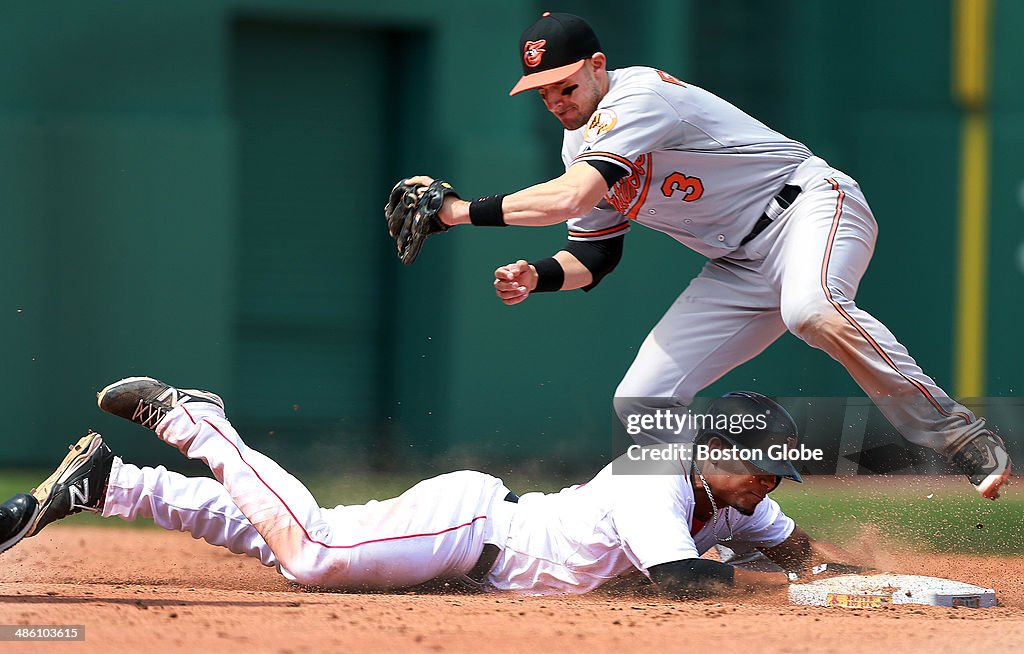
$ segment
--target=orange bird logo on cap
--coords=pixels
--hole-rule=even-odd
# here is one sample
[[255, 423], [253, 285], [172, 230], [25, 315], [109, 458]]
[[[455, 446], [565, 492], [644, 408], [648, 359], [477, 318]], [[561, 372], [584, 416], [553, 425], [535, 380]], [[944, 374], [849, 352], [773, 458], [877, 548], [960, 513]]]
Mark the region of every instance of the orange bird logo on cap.
[[542, 56], [545, 51], [544, 46], [547, 44], [545, 38], [537, 41], [527, 41], [524, 50], [524, 61], [527, 66], [532, 68], [538, 66], [541, 62]]

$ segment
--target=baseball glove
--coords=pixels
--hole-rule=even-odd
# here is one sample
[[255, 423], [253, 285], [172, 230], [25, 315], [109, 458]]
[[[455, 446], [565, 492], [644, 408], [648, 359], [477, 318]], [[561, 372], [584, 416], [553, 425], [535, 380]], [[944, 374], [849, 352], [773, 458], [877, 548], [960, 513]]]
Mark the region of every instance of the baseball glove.
[[450, 228], [437, 217], [447, 195], [459, 197], [450, 184], [436, 179], [428, 186], [417, 184], [409, 184], [403, 179], [398, 182], [392, 190], [384, 210], [390, 236], [395, 239], [398, 257], [407, 266], [412, 264], [418, 255], [427, 236], [446, 231]]

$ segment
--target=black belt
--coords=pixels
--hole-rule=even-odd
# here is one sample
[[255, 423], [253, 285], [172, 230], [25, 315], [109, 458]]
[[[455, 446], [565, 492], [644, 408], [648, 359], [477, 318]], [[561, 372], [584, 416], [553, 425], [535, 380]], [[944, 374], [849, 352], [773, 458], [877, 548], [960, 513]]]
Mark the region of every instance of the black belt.
[[[774, 198], [782, 210], [787, 209], [795, 200], [800, 193], [802, 189], [798, 186], [787, 184], [782, 189]], [[774, 220], [765, 213], [759, 218], [750, 232], [740, 243], [741, 246], [752, 240], [768, 227]]]
[[[478, 583], [483, 583], [485, 578], [492, 568], [501, 550], [497, 545], [488, 543], [483, 546], [483, 550], [479, 558], [473, 567], [465, 576]], [[520, 497], [510, 490], [503, 500], [512, 503], [518, 503]]]

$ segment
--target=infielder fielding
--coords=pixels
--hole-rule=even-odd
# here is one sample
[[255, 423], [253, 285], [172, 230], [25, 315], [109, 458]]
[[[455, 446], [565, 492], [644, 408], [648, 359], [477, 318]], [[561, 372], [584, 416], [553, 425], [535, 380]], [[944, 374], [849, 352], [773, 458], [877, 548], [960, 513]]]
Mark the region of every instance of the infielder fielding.
[[[709, 92], [661, 70], [640, 66], [609, 71], [597, 37], [585, 20], [569, 14], [546, 13], [523, 33], [518, 48], [524, 74], [509, 94], [536, 88], [546, 107], [565, 128], [562, 151], [565, 173], [558, 178], [509, 194], [462, 201], [449, 184], [421, 175], [400, 182], [394, 189], [385, 212], [402, 261], [411, 263], [428, 235], [462, 224], [484, 226], [568, 224], [568, 243], [551, 258], [511, 263], [495, 270], [495, 292], [505, 304], [514, 305], [539, 292], [594, 288], [620, 261], [625, 236], [634, 222], [659, 230], [710, 259], [649, 334], [614, 395], [619, 418], [664, 408], [685, 409], [701, 389], [758, 354], [787, 330], [840, 362], [908, 441], [943, 453], [983, 496], [994, 500], [1011, 472], [1011, 462], [1003, 442], [966, 408], [950, 398], [921, 368], [885, 326], [854, 303], [857, 288], [872, 255], [877, 233], [876, 221], [856, 181], [816, 156], [803, 144], [778, 133]], [[674, 440], [674, 434], [644, 433], [646, 441]]]
[[[314, 586], [350, 589], [391, 589], [450, 579], [474, 588], [541, 594], [585, 592], [636, 568], [672, 597], [701, 594], [722, 587], [779, 587], [824, 559], [837, 560], [847, 556], [837, 548], [810, 539], [767, 495], [784, 478], [801, 480], [788, 460], [701, 462], [662, 461], [665, 468], [643, 468], [644, 474], [613, 474], [612, 463], [588, 483], [552, 494], [530, 493], [518, 498], [497, 478], [474, 471], [455, 472], [423, 481], [395, 499], [321, 509], [307, 489], [271, 459], [247, 447], [226, 417], [222, 398], [208, 391], [176, 389], [151, 378], [137, 377], [114, 382], [98, 394], [101, 409], [147, 427], [188, 457], [206, 462], [216, 478], [189, 478], [161, 467], [137, 467], [114, 455], [96, 432], [81, 438], [54, 473], [30, 494], [19, 494], [0, 507], [0, 552], [63, 517], [85, 510], [129, 520], [145, 516], [167, 530], [177, 530], [276, 567], [287, 579]], [[763, 449], [784, 443], [795, 444], [796, 426], [782, 407], [755, 393], [734, 393], [720, 399], [708, 413], [755, 413], [771, 417], [763, 426], [738, 433], [708, 429], [699, 439], [712, 450]], [[759, 549], [790, 574], [750, 571], [697, 557], [716, 543], [727, 541], [737, 551]]]

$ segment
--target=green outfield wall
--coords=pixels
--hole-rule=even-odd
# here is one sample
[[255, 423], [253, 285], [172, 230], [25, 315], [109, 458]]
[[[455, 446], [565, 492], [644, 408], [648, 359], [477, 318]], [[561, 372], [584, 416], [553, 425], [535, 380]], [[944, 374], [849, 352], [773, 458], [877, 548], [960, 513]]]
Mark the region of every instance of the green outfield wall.
[[[98, 413], [92, 393], [120, 376], [147, 374], [219, 391], [249, 442], [290, 464], [316, 468], [528, 462], [557, 467], [596, 461], [609, 452], [612, 393], [647, 332], [702, 265], [701, 259], [657, 233], [634, 228], [619, 269], [592, 292], [539, 296], [511, 309], [494, 299], [492, 269], [510, 261], [547, 256], [564, 242], [564, 228], [490, 230], [461, 228], [432, 241], [411, 269], [395, 260], [380, 211], [394, 179], [420, 171], [449, 179], [468, 197], [510, 191], [559, 173], [560, 131], [534, 95], [507, 96], [518, 75], [517, 36], [543, 9], [577, 12], [592, 20], [613, 66], [652, 64], [717, 93], [809, 147], [860, 181], [881, 225], [875, 259], [861, 285], [857, 302], [888, 325], [940, 384], [951, 387], [954, 373], [960, 111], [950, 91], [952, 13], [948, 5], [925, 0], [850, 3], [651, 0], [624, 14], [621, 3], [579, 0], [549, 7], [532, 2], [350, 2], [346, 0], [183, 0], [175, 2], [0, 2], [0, 323], [2, 351], [0, 465], [48, 465], [85, 428], [103, 431], [118, 452], [140, 462], [173, 461], [178, 456], [141, 430]], [[1024, 270], [1024, 93], [1019, 81], [1017, 36], [1024, 27], [1020, 3], [994, 2], [991, 117], [992, 133], [985, 380], [988, 395], [1013, 396], [1024, 386], [1020, 332]], [[707, 393], [742, 387], [780, 396], [860, 394], [841, 366], [787, 335], [760, 357], [716, 382]]]

